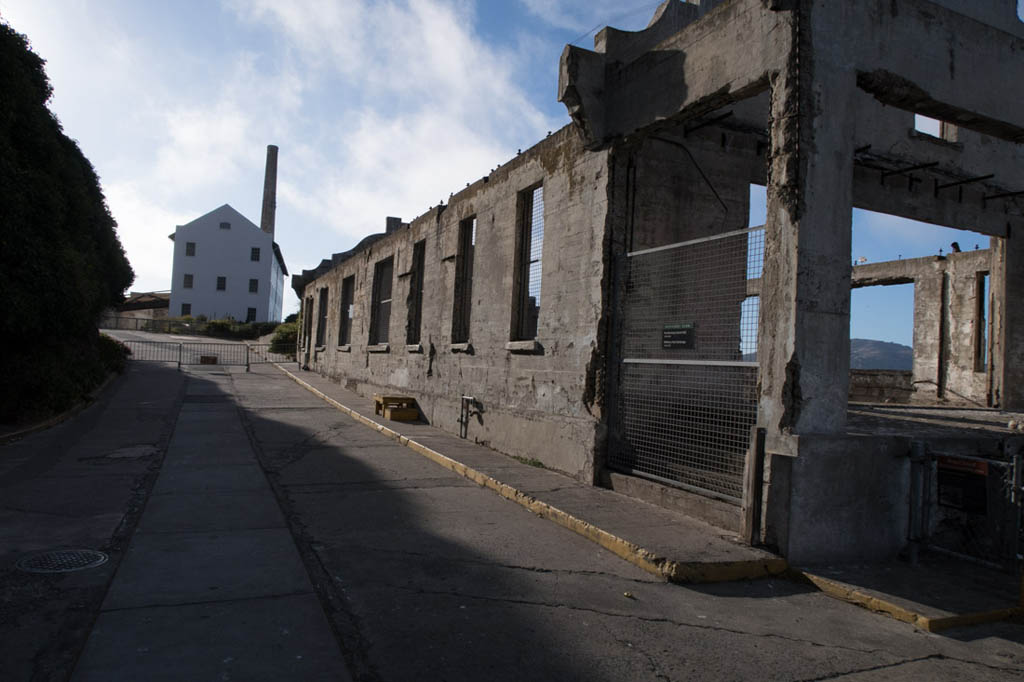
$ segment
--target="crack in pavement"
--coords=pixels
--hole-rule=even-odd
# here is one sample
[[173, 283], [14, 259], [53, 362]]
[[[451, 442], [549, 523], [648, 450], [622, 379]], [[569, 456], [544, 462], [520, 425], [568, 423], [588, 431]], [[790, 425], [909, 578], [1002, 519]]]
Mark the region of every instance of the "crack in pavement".
[[468, 594], [456, 592], [415, 588], [376, 581], [367, 581], [363, 584], [378, 583], [393, 589], [434, 596], [446, 596], [492, 602], [507, 603], [528, 606], [537, 606], [556, 609], [563, 608], [575, 611], [587, 612], [609, 617], [630, 619], [650, 623], [660, 623], [672, 625], [682, 628], [729, 633], [743, 636], [772, 639], [830, 649], [859, 653], [897, 657], [897, 654], [881, 649], [866, 649], [835, 644], [829, 644], [773, 633], [755, 633], [719, 626], [683, 622], [664, 617], [656, 617], [614, 612], [563, 603]]
[[614, 634], [605, 624], [601, 623], [601, 627], [608, 633], [609, 637], [621, 645], [637, 652], [647, 660], [649, 670], [656, 678], [667, 682], [671, 682], [671, 678], [667, 675], [661, 672], [656, 660], [646, 649], [627, 640], [621, 639]]
[[[346, 551], [355, 549], [355, 553], [372, 552], [430, 559], [437, 559], [456, 564], [475, 565], [544, 574], [559, 575], [572, 575], [605, 577], [627, 582], [646, 585], [657, 584], [666, 584], [667, 581], [653, 578], [649, 580], [640, 578], [631, 578], [617, 574], [604, 571], [573, 569], [558, 569], [512, 564], [507, 564], [479, 559], [472, 559], [454, 558], [433, 553], [377, 547], [363, 544], [345, 544]], [[328, 548], [314, 541], [313, 548], [319, 553]]]
[[[438, 479], [441, 483], [434, 485], [415, 484], [411, 485], [375, 485], [376, 482], [362, 481], [353, 482], [281, 484], [289, 493], [297, 495], [309, 495], [333, 492], [337, 490], [350, 490], [360, 492], [383, 492], [413, 490], [434, 490], [454, 488], [475, 488], [479, 487], [470, 482], [447, 481], [446, 479]], [[400, 483], [409, 480], [421, 481], [424, 479], [380, 479], [384, 482]]]
[[934, 653], [923, 656], [901, 660], [891, 663], [839, 672], [824, 676], [804, 679], [797, 682], [819, 682], [838, 679], [851, 675], [897, 668], [902, 666], [931, 660], [946, 661], [953, 661], [973, 666], [978, 666], [1001, 672], [1012, 673], [1020, 675], [1021, 671], [1015, 668], [1005, 668], [978, 661], [963, 659], [940, 653]]
[[314, 590], [305, 590], [264, 595], [218, 599], [198, 600], [169, 603], [155, 603], [102, 609], [102, 613], [114, 613], [150, 609], [160, 609], [225, 604], [240, 603], [264, 600], [275, 600], [301, 596], [316, 596]]

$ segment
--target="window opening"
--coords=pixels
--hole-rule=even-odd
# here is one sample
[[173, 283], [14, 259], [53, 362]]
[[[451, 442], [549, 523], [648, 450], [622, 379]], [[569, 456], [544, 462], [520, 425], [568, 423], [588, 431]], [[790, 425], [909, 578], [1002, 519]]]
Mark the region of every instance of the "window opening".
[[328, 296], [329, 290], [327, 287], [319, 288], [318, 313], [316, 335], [316, 347], [325, 346]]
[[407, 314], [406, 343], [412, 345], [420, 343], [420, 335], [422, 315], [422, 306], [425, 260], [425, 240], [420, 240], [414, 244], [410, 276], [409, 293], [407, 300]]
[[258, 289], [259, 281], [258, 279], [249, 279], [249, 293], [258, 293]]
[[251, 322], [255, 322], [256, 319], [257, 309], [253, 307], [248, 307], [247, 310], [246, 321], [247, 323]]
[[193, 288], [193, 284], [194, 278], [193, 274], [189, 273], [185, 273], [183, 280], [183, 287], [187, 289]]
[[911, 371], [913, 365], [914, 283], [857, 287], [851, 291], [850, 345], [850, 369], [855, 370], [888, 370]]
[[748, 227], [757, 227], [765, 224], [767, 217], [767, 186], [755, 184], [749, 184], [749, 191]]
[[990, 276], [988, 272], [978, 272], [976, 278], [976, 307], [974, 333], [975, 353], [975, 372], [987, 372], [988, 359], [989, 337], [990, 303]]
[[477, 223], [476, 217], [471, 217], [460, 222], [459, 227], [457, 250], [453, 311], [452, 343], [467, 343], [470, 339], [470, 327], [472, 304], [472, 287], [475, 244], [475, 234]]
[[220, 226], [219, 224], [220, 229], [229, 229], [232, 227], [231, 226], [230, 222], [220, 222]]
[[940, 137], [942, 122], [939, 120], [919, 114], [915, 114], [914, 129], [917, 132], [933, 136], [934, 137]]
[[342, 283], [342, 290], [338, 341], [338, 345], [347, 345], [351, 343], [351, 329], [353, 316], [354, 284], [354, 274], [344, 279]]
[[260, 261], [260, 247], [252, 247], [250, 257], [251, 261], [257, 262]]
[[915, 114], [914, 130], [918, 133], [941, 139], [950, 142], [956, 142], [958, 134], [958, 127], [954, 124], [944, 121], [919, 114]]
[[191, 303], [181, 303], [181, 316], [187, 316], [191, 315]]
[[543, 186], [539, 185], [519, 193], [519, 229], [517, 237], [517, 277], [516, 298], [514, 309], [513, 340], [534, 340], [537, 335], [542, 286], [542, 261], [544, 230], [544, 211]]
[[220, 291], [226, 290], [226, 276], [218, 276], [216, 279], [216, 289]]
[[392, 293], [393, 265], [393, 257], [389, 257], [375, 264], [372, 298], [370, 332], [369, 343], [373, 345], [387, 343], [389, 339], [389, 329]]
[[308, 295], [303, 306], [303, 347], [308, 349], [310, 344], [312, 332], [312, 317], [313, 297]]
[[196, 242], [186, 242], [185, 247], [185, 256], [195, 256], [196, 250]]

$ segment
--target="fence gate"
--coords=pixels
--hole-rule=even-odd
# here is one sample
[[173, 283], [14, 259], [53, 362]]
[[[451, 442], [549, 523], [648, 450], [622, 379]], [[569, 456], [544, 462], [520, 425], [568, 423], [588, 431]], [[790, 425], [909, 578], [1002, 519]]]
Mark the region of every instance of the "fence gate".
[[618, 435], [609, 451], [609, 467], [740, 505], [744, 460], [757, 414], [757, 334], [759, 315], [759, 287], [764, 255], [764, 226], [626, 253], [624, 294], [618, 336], [618, 372], [615, 421]]

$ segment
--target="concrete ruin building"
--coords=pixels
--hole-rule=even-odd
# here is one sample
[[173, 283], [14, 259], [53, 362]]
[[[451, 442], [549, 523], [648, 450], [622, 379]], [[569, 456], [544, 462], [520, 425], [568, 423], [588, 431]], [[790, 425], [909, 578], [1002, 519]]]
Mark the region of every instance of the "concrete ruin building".
[[[1006, 411], [1024, 410], [1024, 30], [1014, 0], [870, 0], [855, 3], [800, 0], [666, 1], [642, 31], [601, 30], [592, 50], [568, 45], [561, 58], [558, 93], [573, 122], [409, 223], [388, 217], [386, 230], [292, 278], [302, 302], [301, 363], [364, 395], [384, 391], [414, 396], [430, 424], [579, 478], [687, 511], [799, 562], [891, 556], [938, 530], [943, 480], [942, 456], [961, 455], [1011, 473], [1022, 439], [1006, 426]], [[910, 282], [915, 285], [914, 364], [910, 377], [858, 377], [852, 392], [896, 399], [875, 410], [850, 401], [850, 288]], [[989, 235], [988, 249], [851, 268], [851, 214], [854, 207]], [[750, 222], [750, 185], [767, 186], [767, 219], [762, 226]], [[942, 121], [938, 136], [915, 131], [915, 114]], [[960, 497], [999, 488], [981, 473]], [[989, 525], [1012, 523], [1006, 511]]]

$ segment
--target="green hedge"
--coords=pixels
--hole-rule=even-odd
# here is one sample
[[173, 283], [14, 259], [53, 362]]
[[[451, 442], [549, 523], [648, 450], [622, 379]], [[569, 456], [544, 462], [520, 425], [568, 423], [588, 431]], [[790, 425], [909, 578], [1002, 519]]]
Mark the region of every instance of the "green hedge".
[[64, 135], [60, 124], [46, 106], [53, 92], [40, 59], [29, 48], [27, 38], [0, 22], [0, 206], [0, 284], [5, 312], [0, 317], [0, 337], [6, 350], [0, 356], [0, 370], [5, 390], [0, 393], [0, 423], [19, 423], [67, 408], [93, 389], [116, 363], [116, 355], [95, 329], [102, 310], [123, 301], [123, 293], [135, 278], [118, 238], [95, 171], [73, 140]]

